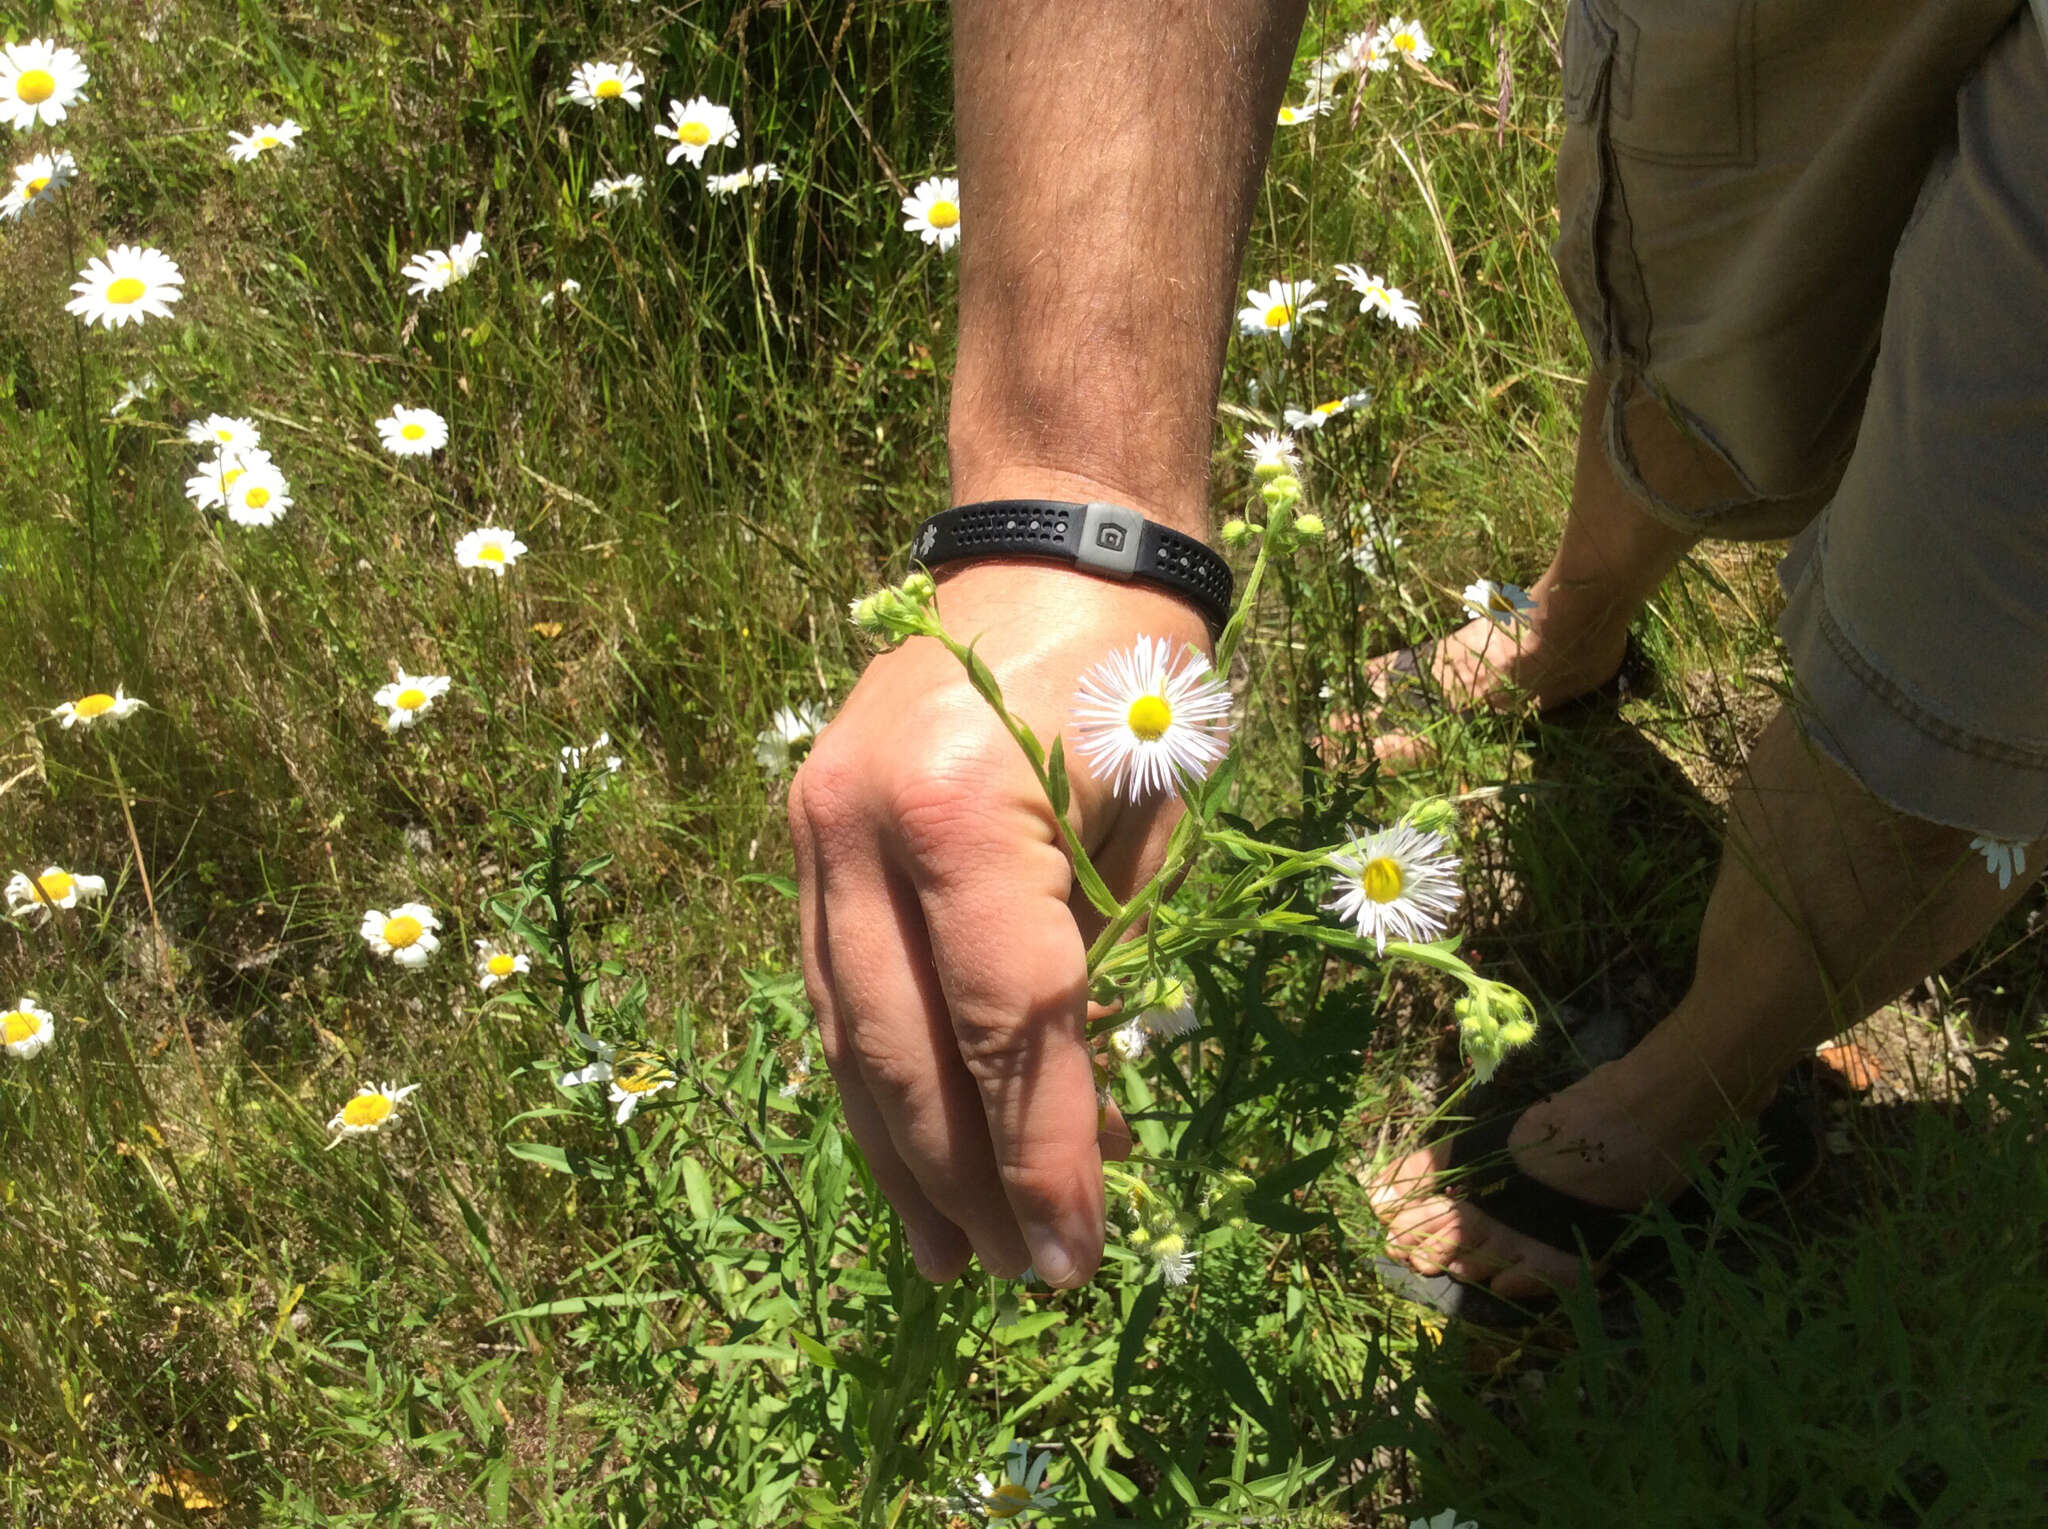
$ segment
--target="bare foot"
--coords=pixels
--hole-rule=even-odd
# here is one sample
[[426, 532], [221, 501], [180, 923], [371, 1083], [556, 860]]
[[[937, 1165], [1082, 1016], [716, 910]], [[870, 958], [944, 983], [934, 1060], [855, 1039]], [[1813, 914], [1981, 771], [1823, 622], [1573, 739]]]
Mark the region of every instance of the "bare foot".
[[[1503, 625], [1490, 618], [1475, 619], [1437, 641], [1427, 687], [1452, 712], [1553, 707], [1590, 693], [1611, 680], [1623, 662], [1627, 640], [1626, 622], [1596, 631], [1555, 632], [1543, 619], [1540, 606], [1535, 618]], [[1413, 769], [1432, 760], [1435, 752], [1427, 736], [1419, 732], [1384, 732], [1373, 736], [1374, 753], [1385, 768]], [[1402, 684], [1419, 682], [1394, 670], [1398, 655], [1389, 652], [1367, 661], [1363, 674], [1371, 691], [1384, 700]], [[1325, 737], [1365, 731], [1367, 724], [1353, 713], [1338, 713], [1329, 719]]]
[[[1387, 1254], [1426, 1276], [1447, 1272], [1507, 1299], [1526, 1299], [1573, 1286], [1603, 1266], [1588, 1269], [1574, 1250], [1556, 1248], [1516, 1231], [1435, 1186], [1448, 1150], [1439, 1142], [1395, 1161], [1370, 1181], [1374, 1208], [1387, 1228]], [[1616, 1209], [1637, 1210], [1684, 1187], [1684, 1154], [1701, 1143], [1652, 1139], [1658, 1118], [1615, 1106], [1604, 1067], [1577, 1084], [1529, 1108], [1517, 1122], [1508, 1143], [1518, 1169], [1545, 1184], [1593, 1204]]]

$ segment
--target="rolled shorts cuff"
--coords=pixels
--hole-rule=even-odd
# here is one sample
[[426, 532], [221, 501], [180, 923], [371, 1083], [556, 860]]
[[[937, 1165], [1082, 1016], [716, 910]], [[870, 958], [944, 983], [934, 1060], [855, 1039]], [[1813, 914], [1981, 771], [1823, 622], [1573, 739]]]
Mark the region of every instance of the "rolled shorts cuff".
[[1982, 735], [1934, 712], [1888, 676], [1879, 662], [1861, 648], [1830, 611], [1824, 575], [1826, 518], [1805, 532], [1781, 565], [1780, 576], [1789, 600], [1777, 627], [1789, 653], [1796, 686], [1790, 709], [1805, 735], [1881, 802], [1908, 816], [2008, 842], [2030, 843], [2048, 837], [2048, 751]]

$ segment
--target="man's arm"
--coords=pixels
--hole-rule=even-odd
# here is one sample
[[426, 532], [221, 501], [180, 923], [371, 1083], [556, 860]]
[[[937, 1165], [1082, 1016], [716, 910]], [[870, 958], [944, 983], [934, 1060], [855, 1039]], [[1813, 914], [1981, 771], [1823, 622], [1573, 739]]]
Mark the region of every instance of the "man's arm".
[[[1244, 238], [1305, 0], [956, 1], [956, 114], [962, 187], [960, 335], [949, 436], [954, 502], [1020, 497], [1117, 501], [1197, 536], [1205, 531], [1215, 395]], [[1085, 941], [1100, 923], [1076, 891], [1047, 806], [1014, 744], [935, 643], [915, 641], [874, 661], [799, 773], [791, 792], [807, 984], [851, 1126], [879, 1182], [904, 1218], [921, 1271], [938, 1280], [960, 1274], [972, 1253], [1003, 1277], [1032, 1266], [1052, 1286], [1076, 1285], [1093, 1275], [1105, 1236], [1095, 1080], [1085, 1037]], [[952, 570], [940, 583], [940, 616], [995, 669], [1011, 708], [1047, 740], [1062, 731], [1079, 674], [1141, 633], [1207, 644], [1201, 616], [1155, 586], [1121, 585], [1045, 564], [989, 562]], [[1113, 889], [1124, 896], [1159, 865], [1176, 806], [1119, 804], [1072, 759], [1079, 831]]]

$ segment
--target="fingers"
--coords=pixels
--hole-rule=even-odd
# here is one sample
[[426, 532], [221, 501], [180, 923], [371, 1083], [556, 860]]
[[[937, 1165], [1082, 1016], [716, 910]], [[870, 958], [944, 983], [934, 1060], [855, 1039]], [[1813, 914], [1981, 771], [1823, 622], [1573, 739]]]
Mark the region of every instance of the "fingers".
[[1084, 1031], [1085, 947], [1068, 903], [1072, 874], [1045, 810], [1022, 796], [988, 790], [988, 774], [968, 768], [951, 778], [942, 769], [900, 794], [896, 806], [903, 866], [916, 890], [930, 939], [933, 963], [959, 1055], [975, 1081], [1003, 1194], [1039, 1277], [1054, 1287], [1074, 1286], [1091, 1277], [1102, 1255], [1104, 1217], [1095, 1074]]
[[962, 1231], [933, 1205], [894, 1146], [890, 1133], [859, 1069], [835, 997], [827, 931], [827, 894], [812, 827], [803, 807], [800, 778], [792, 787], [788, 811], [798, 875], [802, 965], [807, 991], [818, 1022], [822, 1051], [839, 1089], [847, 1121], [877, 1183], [902, 1217], [919, 1271], [934, 1282], [948, 1281], [965, 1271], [971, 1248]]

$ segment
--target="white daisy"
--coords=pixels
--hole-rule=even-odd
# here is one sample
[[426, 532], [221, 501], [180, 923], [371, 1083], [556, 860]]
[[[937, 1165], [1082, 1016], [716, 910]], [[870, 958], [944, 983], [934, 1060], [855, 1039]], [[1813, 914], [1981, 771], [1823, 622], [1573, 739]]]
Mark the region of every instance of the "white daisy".
[[1462, 590], [1461, 599], [1466, 609], [1476, 616], [1490, 620], [1503, 629], [1509, 629], [1532, 614], [1536, 608], [1536, 602], [1520, 585], [1481, 578]]
[[[583, 769], [587, 758], [595, 763], [599, 754], [610, 747], [611, 742], [608, 731], [602, 731], [588, 747], [565, 745], [559, 751], [558, 773], [565, 775]], [[622, 768], [623, 760], [618, 754], [605, 754], [601, 760], [608, 773], [615, 773]]]
[[1041, 1452], [1033, 1460], [1028, 1442], [1012, 1442], [1007, 1455], [1003, 1480], [992, 1484], [986, 1475], [977, 1475], [976, 1483], [981, 1510], [990, 1521], [1005, 1522], [1019, 1519], [1028, 1512], [1057, 1508], [1059, 1488], [1046, 1488], [1043, 1484], [1052, 1455], [1049, 1451]]
[[692, 165], [700, 167], [710, 146], [733, 146], [739, 142], [736, 123], [729, 109], [700, 95], [687, 102], [671, 100], [668, 107], [669, 123], [654, 128], [656, 136], [673, 140], [674, 145], [667, 153], [666, 162], [672, 163], [686, 157]]
[[637, 66], [630, 62], [615, 63], [585, 62], [576, 66], [567, 89], [568, 99], [593, 110], [606, 101], [622, 100], [629, 105], [638, 105], [643, 100], [639, 89], [646, 81]]
[[232, 482], [225, 482], [225, 511], [235, 524], [252, 527], [267, 527], [275, 524], [293, 504], [288, 482], [276, 467], [266, 462], [234, 475]]
[[445, 447], [449, 434], [445, 419], [432, 409], [394, 406], [391, 414], [375, 422], [382, 446], [390, 453], [400, 456], [426, 456]]
[[239, 163], [251, 162], [268, 151], [286, 151], [294, 148], [304, 129], [292, 119], [285, 119], [279, 122], [254, 126], [246, 133], [230, 132], [230, 145], [227, 152], [230, 160]]
[[1162, 638], [1141, 637], [1131, 649], [1113, 654], [1081, 677], [1073, 710], [1077, 748], [1090, 767], [1119, 794], [1134, 802], [1172, 790], [1178, 779], [1202, 779], [1227, 750], [1231, 696], [1223, 681], [1213, 675], [1207, 659], [1187, 648], [1176, 654], [1173, 644]]
[[10, 917], [29, 916], [38, 920], [46, 919], [53, 908], [70, 910], [84, 900], [95, 900], [106, 895], [106, 881], [101, 877], [66, 871], [56, 866], [50, 866], [33, 880], [24, 873], [15, 872], [5, 885], [4, 892]]
[[476, 956], [475, 961], [479, 989], [487, 991], [499, 983], [509, 981], [513, 976], [527, 973], [530, 969], [530, 960], [526, 954], [511, 952], [490, 939], [480, 938], [475, 941]]
[[1335, 896], [1324, 906], [1355, 925], [1361, 938], [1372, 938], [1382, 954], [1389, 937], [1422, 943], [1440, 936], [1461, 895], [1456, 875], [1459, 861], [1446, 850], [1444, 836], [1401, 823], [1356, 839], [1327, 858], [1335, 875]]
[[412, 727], [450, 687], [452, 681], [446, 675], [414, 676], [400, 668], [396, 679], [379, 688], [373, 695], [374, 704], [389, 711], [384, 724], [388, 732]]
[[1362, 266], [1354, 264], [1341, 264], [1336, 267], [1337, 274], [1362, 298], [1360, 312], [1376, 312], [1403, 330], [1420, 327], [1421, 319], [1419, 305], [1404, 296], [1400, 288], [1389, 286], [1383, 277], [1371, 273]]
[[1283, 411], [1284, 420], [1290, 429], [1309, 429], [1318, 430], [1335, 417], [1370, 403], [1373, 396], [1371, 389], [1365, 389], [1317, 404], [1310, 411], [1300, 411], [1290, 408]]
[[1377, 32], [1361, 31], [1347, 35], [1339, 45], [1310, 68], [1312, 79], [1321, 79], [1329, 83], [1346, 74], [1382, 71], [1387, 67], [1384, 48], [1380, 44]]
[[159, 384], [155, 372], [146, 372], [140, 377], [127, 381], [109, 411], [109, 417], [118, 417], [135, 404], [144, 400], [153, 394]]
[[1476, 1521], [1459, 1518], [1456, 1509], [1447, 1509], [1430, 1518], [1411, 1520], [1407, 1529], [1479, 1529]]
[[401, 269], [400, 275], [410, 283], [409, 294], [423, 296], [442, 291], [469, 276], [487, 255], [479, 232], [472, 231], [458, 244], [446, 250], [432, 249], [414, 257]]
[[389, 913], [375, 909], [367, 910], [358, 931], [377, 956], [390, 958], [401, 967], [414, 968], [424, 965], [438, 947], [438, 937], [432, 932], [438, 928], [438, 919], [431, 909], [418, 903], [396, 905]]
[[910, 195], [902, 199], [903, 230], [918, 234], [924, 243], [937, 246], [941, 251], [949, 250], [959, 238], [961, 223], [960, 184], [956, 177], [933, 177], [921, 181]]
[[32, 997], [24, 997], [12, 1008], [0, 1014], [0, 1044], [9, 1055], [18, 1060], [31, 1060], [53, 1042], [55, 1033], [53, 1015], [38, 1006]]
[[53, 124], [63, 120], [69, 107], [84, 102], [89, 73], [77, 51], [43, 38], [0, 47], [0, 123], [24, 132], [40, 124]]
[[637, 174], [630, 174], [616, 178], [601, 178], [592, 184], [590, 194], [593, 201], [607, 204], [621, 197], [637, 200], [641, 199], [645, 185], [644, 177]]
[[540, 306], [544, 309], [552, 310], [556, 304], [558, 295], [575, 296], [583, 290], [581, 283], [573, 278], [565, 278], [557, 286], [542, 293], [539, 298]]
[[723, 174], [707, 175], [705, 183], [708, 194], [720, 197], [728, 196], [748, 188], [781, 181], [783, 177], [778, 167], [768, 162], [762, 162], [746, 170]]
[[329, 1130], [335, 1133], [335, 1141], [379, 1131], [392, 1121], [399, 1106], [405, 1103], [421, 1085], [415, 1083], [400, 1087], [387, 1082], [380, 1084], [363, 1083], [356, 1094], [349, 1099], [328, 1123]]
[[1402, 545], [1402, 539], [1375, 515], [1370, 505], [1364, 505], [1349, 533], [1351, 561], [1359, 571], [1371, 577], [1381, 577], [1391, 553]]
[[1150, 1035], [1168, 1040], [1190, 1034], [1201, 1026], [1185, 983], [1175, 980], [1154, 996], [1154, 1002], [1140, 1014], [1137, 1021]]
[[99, 723], [124, 720], [146, 706], [140, 699], [128, 697], [118, 685], [115, 694], [94, 693], [75, 700], [62, 702], [49, 714], [59, 720], [67, 731], [75, 726], [89, 728]]
[[1247, 335], [1274, 335], [1290, 345], [1295, 326], [1308, 314], [1326, 308], [1328, 302], [1320, 299], [1310, 300], [1317, 284], [1308, 280], [1289, 283], [1275, 280], [1264, 289], [1250, 289], [1247, 293], [1247, 305], [1239, 313], [1240, 330]]
[[771, 775], [779, 774], [788, 768], [793, 749], [811, 741], [829, 719], [823, 705], [806, 701], [796, 708], [778, 708], [772, 717], [770, 726], [758, 733], [754, 753], [757, 763]]
[[12, 187], [0, 198], [0, 218], [13, 219], [21, 217], [49, 195], [67, 186], [77, 176], [76, 162], [69, 153], [59, 152], [54, 154], [39, 153], [14, 167]]
[[217, 453], [245, 451], [260, 446], [260, 433], [254, 421], [245, 417], [233, 417], [215, 413], [202, 420], [191, 421], [186, 427], [185, 438], [192, 444], [210, 447]]
[[2000, 890], [2008, 889], [2015, 875], [2024, 875], [2026, 868], [2024, 841], [2007, 841], [1979, 835], [1970, 842], [1969, 849], [1984, 856], [1987, 872], [1997, 875]]
[[808, 1048], [800, 1045], [785, 1052], [785, 1079], [778, 1089], [778, 1096], [786, 1100], [795, 1098], [803, 1089], [811, 1074], [812, 1064]]
[[1306, 100], [1299, 106], [1283, 104], [1278, 108], [1277, 125], [1284, 126], [1297, 125], [1322, 115], [1329, 110], [1329, 103], [1325, 100], [1312, 98]]
[[1251, 464], [1254, 475], [1262, 480], [1300, 471], [1300, 456], [1289, 433], [1255, 432], [1246, 436], [1245, 455]]
[[232, 451], [222, 451], [202, 464], [186, 483], [185, 494], [199, 509], [226, 508], [228, 491], [248, 472], [274, 469], [270, 453], [259, 448], [248, 448]]
[[579, 1070], [565, 1073], [558, 1080], [559, 1087], [568, 1088], [599, 1082], [610, 1083], [608, 1101], [615, 1106], [614, 1123], [625, 1125], [644, 1101], [657, 1093], [676, 1086], [676, 1076], [659, 1054], [637, 1049], [625, 1050], [595, 1039], [584, 1042], [598, 1055], [598, 1060]]
[[455, 557], [459, 567], [484, 569], [499, 577], [529, 549], [511, 531], [496, 527], [484, 527], [465, 534], [455, 545]]
[[1380, 55], [1390, 61], [1396, 56], [1404, 56], [1408, 61], [1419, 64], [1426, 61], [1434, 55], [1435, 50], [1428, 40], [1423, 24], [1419, 20], [1406, 20], [1396, 15], [1380, 28], [1374, 39]]
[[1122, 1060], [1134, 1063], [1143, 1059], [1149, 1049], [1150, 1033], [1141, 1023], [1134, 1019], [1118, 1027], [1109, 1034], [1109, 1045]]
[[181, 298], [183, 278], [178, 266], [158, 249], [124, 244], [113, 247], [104, 258], [92, 257], [70, 289], [76, 294], [64, 307], [89, 324], [99, 324], [110, 329], [141, 321], [145, 316], [170, 317], [172, 305]]

